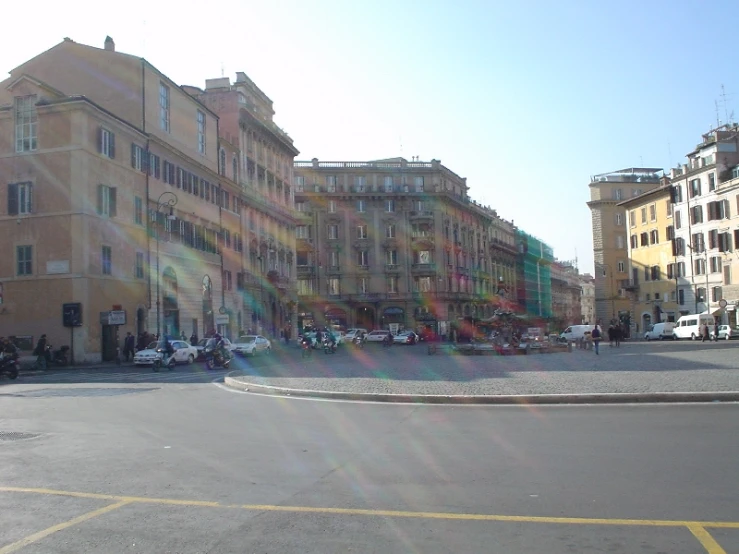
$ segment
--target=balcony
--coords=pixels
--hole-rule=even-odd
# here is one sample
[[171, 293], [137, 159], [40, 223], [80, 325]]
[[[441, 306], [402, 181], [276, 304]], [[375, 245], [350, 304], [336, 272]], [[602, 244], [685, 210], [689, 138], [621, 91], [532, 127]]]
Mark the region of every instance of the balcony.
[[638, 291], [639, 287], [638, 282], [631, 279], [624, 279], [618, 281], [619, 288], [623, 289], [630, 292]]
[[432, 274], [436, 274], [437, 270], [437, 267], [435, 263], [414, 263], [411, 269], [414, 274], [421, 274], [425, 275]]
[[427, 210], [422, 210], [420, 211], [411, 211], [409, 215], [411, 220], [434, 220], [434, 212]]
[[312, 276], [316, 273], [315, 267], [313, 266], [297, 266], [297, 274], [299, 277]]
[[395, 273], [400, 272], [400, 266], [397, 264], [385, 264], [385, 272], [391, 272]]

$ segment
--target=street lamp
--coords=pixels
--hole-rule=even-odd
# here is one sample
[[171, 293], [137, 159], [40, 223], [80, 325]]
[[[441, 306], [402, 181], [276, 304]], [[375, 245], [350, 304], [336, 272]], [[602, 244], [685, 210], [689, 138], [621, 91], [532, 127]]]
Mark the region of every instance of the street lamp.
[[[156, 240], [156, 320], [157, 338], [161, 338], [160, 331], [160, 277], [159, 254], [160, 231], [157, 225]], [[169, 213], [166, 219], [174, 220], [173, 208], [178, 202], [177, 196], [173, 192], [166, 191], [161, 194], [157, 200], [157, 206], [156, 211], [158, 215], [162, 208], [169, 208]], [[157, 215], [157, 224], [159, 219]]]

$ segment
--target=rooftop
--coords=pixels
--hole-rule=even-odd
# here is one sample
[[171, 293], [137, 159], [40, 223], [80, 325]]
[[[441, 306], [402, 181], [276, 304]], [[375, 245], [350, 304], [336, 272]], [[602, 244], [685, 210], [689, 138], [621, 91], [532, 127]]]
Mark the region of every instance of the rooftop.
[[591, 176], [591, 183], [600, 182], [630, 182], [634, 183], [647, 182], [656, 182], [660, 179], [663, 172], [663, 168], [629, 168]]

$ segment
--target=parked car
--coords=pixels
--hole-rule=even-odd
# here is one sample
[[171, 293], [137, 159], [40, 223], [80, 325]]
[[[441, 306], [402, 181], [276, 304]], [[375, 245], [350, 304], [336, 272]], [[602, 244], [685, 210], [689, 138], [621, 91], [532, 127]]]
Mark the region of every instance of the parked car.
[[645, 340], [657, 340], [674, 339], [673, 332], [675, 325], [673, 322], [661, 322], [653, 325], [644, 335]]
[[[210, 338], [201, 338], [195, 346], [197, 350], [196, 360], [201, 361], [205, 361], [205, 356], [204, 351], [205, 345]], [[225, 349], [233, 352], [233, 345], [230, 340], [224, 337], [223, 340]]]
[[389, 330], [374, 330], [366, 335], [366, 342], [381, 342], [386, 339], [390, 335], [392, 339], [392, 336]]
[[393, 339], [394, 343], [412, 345], [416, 343], [418, 339], [416, 334], [412, 331], [403, 331], [394, 336]]
[[[184, 363], [191, 364], [197, 359], [198, 353], [197, 349], [185, 341], [177, 340], [171, 341], [171, 343], [175, 351], [174, 358], [176, 363]], [[157, 351], [159, 342], [152, 342], [146, 349], [136, 352], [134, 356], [134, 365], [152, 365], [156, 359], [161, 358], [162, 354]]]
[[350, 328], [352, 329], [348, 329], [345, 335], [345, 340], [346, 342], [350, 342], [354, 340], [354, 339], [358, 334], [362, 333], [365, 335], [369, 334], [367, 330], [362, 328]]
[[233, 345], [233, 353], [245, 356], [255, 356], [258, 352], [263, 352], [267, 353], [271, 352], [271, 341], [260, 335], [245, 335], [238, 338], [238, 339]]
[[[718, 340], [722, 340], [739, 339], [739, 326], [719, 325], [718, 330]], [[714, 332], [712, 329], [711, 334], [711, 340], [717, 340]]]

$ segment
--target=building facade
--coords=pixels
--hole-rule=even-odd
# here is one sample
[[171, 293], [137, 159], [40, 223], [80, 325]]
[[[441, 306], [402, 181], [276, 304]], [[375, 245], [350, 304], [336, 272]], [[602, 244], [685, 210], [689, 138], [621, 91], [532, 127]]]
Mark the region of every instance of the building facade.
[[495, 212], [470, 200], [466, 181], [437, 161], [425, 162], [394, 159], [366, 162], [320, 162], [316, 160], [295, 163], [295, 201], [300, 220], [296, 229], [297, 245], [298, 329], [329, 324], [375, 328], [417, 328], [424, 325], [435, 326], [444, 334], [462, 317], [489, 317], [516, 287], [514, 226]]
[[[0, 213], [3, 249], [13, 254], [0, 263], [1, 300], [0, 335], [35, 338], [46, 332], [51, 344], [71, 344], [74, 361], [114, 360], [123, 334], [132, 333], [204, 334], [219, 325], [222, 332], [231, 334], [243, 308], [232, 291], [236, 275], [241, 271], [243, 193], [219, 166], [218, 116], [142, 58], [118, 52], [109, 36], [102, 49], [80, 44], [68, 39], [12, 70], [0, 89], [0, 172], [8, 201]], [[68, 328], [62, 322], [66, 304], [80, 309], [81, 325]]]
[[593, 324], [595, 321], [595, 286], [593, 276], [589, 274], [582, 274], [580, 277], [580, 284], [582, 292], [581, 303], [581, 324]]
[[596, 312], [595, 319], [603, 324], [617, 320], [626, 330], [631, 328], [631, 301], [623, 284], [629, 280], [626, 217], [624, 209], [619, 203], [660, 186], [661, 168], [630, 168], [593, 176], [589, 185], [590, 191], [590, 200], [587, 204], [591, 211], [594, 255], [594, 268]]
[[555, 259], [550, 266], [552, 298], [552, 317], [554, 325], [558, 328], [565, 329], [568, 325], [582, 324], [582, 292], [581, 279], [575, 263], [571, 261], [563, 261]]
[[540, 318], [549, 319], [553, 317], [552, 304], [552, 285], [551, 268], [554, 261], [554, 257], [552, 248], [539, 239], [518, 229], [516, 229], [516, 240], [518, 252], [517, 259], [517, 297], [519, 305], [529, 314]]
[[680, 314], [680, 306], [677, 299], [679, 287], [684, 284], [684, 268], [676, 261], [673, 250], [673, 240], [675, 236], [673, 206], [671, 200], [671, 189], [666, 178], [662, 186], [620, 203], [619, 206], [625, 209], [627, 216], [630, 279], [622, 281], [622, 287], [632, 300], [632, 332], [643, 333], [650, 329], [650, 325], [660, 322], [675, 322]]
[[734, 246], [734, 229], [736, 225], [732, 220], [736, 215], [737, 206], [734, 197], [733, 169], [739, 162], [739, 154], [737, 150], [739, 129], [735, 126], [724, 125], [703, 135], [701, 143], [687, 155], [687, 163], [671, 170], [670, 175], [673, 189], [675, 244], [675, 262], [680, 273], [680, 280], [677, 292], [681, 314], [709, 312], [720, 319], [728, 319], [727, 311], [720, 306], [723, 295], [722, 288], [731, 284]]
[[225, 142], [235, 147], [229, 151], [222, 147], [219, 153], [222, 172], [233, 180], [246, 200], [243, 207], [241, 235], [243, 239], [243, 250], [240, 254], [241, 278], [238, 285], [242, 310], [246, 317], [238, 328], [277, 336], [281, 330], [289, 333], [296, 323], [295, 252], [296, 241], [295, 232], [296, 219], [292, 181], [294, 157], [299, 153], [288, 134], [274, 123], [273, 103], [259, 87], [242, 72], [238, 72], [234, 84], [226, 77], [207, 80], [204, 91], [191, 86], [184, 88], [219, 116], [219, 133]]

